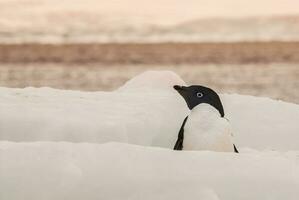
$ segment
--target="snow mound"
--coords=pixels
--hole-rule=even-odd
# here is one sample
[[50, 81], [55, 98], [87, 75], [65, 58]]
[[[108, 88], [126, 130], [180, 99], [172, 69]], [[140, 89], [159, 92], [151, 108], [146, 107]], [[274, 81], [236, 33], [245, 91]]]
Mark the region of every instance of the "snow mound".
[[[0, 140], [20, 142], [25, 141], [29, 142], [38, 141], [58, 141], [104, 143], [113, 141], [148, 146], [156, 146], [168, 148], [173, 148], [182, 122], [189, 111], [183, 99], [173, 88], [174, 84], [185, 85], [184, 81], [178, 76], [172, 72], [164, 71], [160, 72], [150, 71], [142, 74], [129, 81], [121, 88], [112, 92], [90, 92], [68, 91], [46, 88], [28, 88], [22, 89], [0, 88]], [[221, 98], [223, 102], [226, 115], [232, 125], [236, 143], [239, 149], [248, 148], [263, 150], [275, 150], [280, 151], [299, 150], [299, 125], [298, 121], [299, 111], [299, 105], [263, 98], [240, 95], [222, 94]]]
[[181, 152], [158, 148], [137, 146], [133, 145], [116, 143], [102, 144], [82, 144], [58, 142], [13, 143], [9, 142], [0, 142], [0, 156], [1, 160], [0, 171], [0, 183], [1, 199], [8, 199], [12, 200], [23, 199], [39, 200], [40, 199], [48, 200], [105, 199], [186, 199], [229, 200], [238, 199], [249, 200], [280, 199], [297, 200], [299, 195], [299, 152], [277, 153], [273, 155], [271, 152], [238, 154], [230, 153], [220, 153], [204, 151], [197, 152], [187, 151]]
[[146, 92], [144, 91], [150, 92], [153, 90], [167, 90], [171, 89], [174, 85], [186, 85], [184, 81], [176, 74], [174, 72], [168, 71], [148, 71], [144, 73], [143, 73], [138, 76], [135, 77], [130, 80], [123, 86], [118, 89], [118, 91], [126, 91], [124, 92], [131, 91], [141, 91]]
[[274, 100], [267, 98], [249, 96], [245, 95], [229, 94], [222, 94], [221, 98], [223, 102], [226, 113], [226, 117], [230, 120], [233, 129], [236, 142], [239, 146], [263, 150], [280, 150], [284, 151], [291, 150], [299, 150], [299, 125], [298, 121], [299, 111], [299, 105], [294, 104], [281, 101]]

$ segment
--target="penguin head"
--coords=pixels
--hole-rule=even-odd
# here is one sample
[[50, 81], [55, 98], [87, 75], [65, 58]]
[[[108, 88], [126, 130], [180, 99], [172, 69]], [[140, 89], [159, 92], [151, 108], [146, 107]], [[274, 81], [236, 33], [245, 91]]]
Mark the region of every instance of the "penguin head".
[[191, 110], [198, 105], [202, 103], [205, 103], [210, 105], [217, 109], [222, 117], [224, 117], [224, 111], [220, 98], [216, 92], [209, 88], [203, 86], [197, 85], [187, 86], [189, 87], [176, 85], [175, 84], [174, 88], [185, 100], [190, 110]]

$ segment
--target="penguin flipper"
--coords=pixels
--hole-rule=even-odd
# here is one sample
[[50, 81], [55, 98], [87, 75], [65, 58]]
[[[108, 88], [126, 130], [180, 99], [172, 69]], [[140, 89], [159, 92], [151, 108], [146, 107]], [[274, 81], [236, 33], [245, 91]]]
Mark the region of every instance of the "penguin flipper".
[[183, 140], [180, 140], [178, 139], [174, 147], [174, 150], [182, 150], [183, 148]]
[[188, 115], [184, 120], [180, 129], [178, 136], [178, 138], [174, 147], [174, 150], [182, 150], [183, 148], [184, 132], [184, 127], [186, 122], [188, 118]]
[[236, 153], [240, 153], [239, 152], [236, 147], [234, 143], [233, 145], [234, 147], [234, 152]]

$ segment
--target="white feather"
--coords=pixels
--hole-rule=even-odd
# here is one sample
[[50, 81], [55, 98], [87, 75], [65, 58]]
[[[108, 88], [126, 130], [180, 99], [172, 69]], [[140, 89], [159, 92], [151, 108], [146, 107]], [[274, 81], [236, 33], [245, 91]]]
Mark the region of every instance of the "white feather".
[[184, 132], [184, 150], [206, 150], [219, 151], [232, 152], [234, 151], [232, 139], [232, 130], [228, 120], [221, 117], [218, 111], [213, 107], [208, 104], [201, 104], [192, 109], [192, 110], [185, 125]]

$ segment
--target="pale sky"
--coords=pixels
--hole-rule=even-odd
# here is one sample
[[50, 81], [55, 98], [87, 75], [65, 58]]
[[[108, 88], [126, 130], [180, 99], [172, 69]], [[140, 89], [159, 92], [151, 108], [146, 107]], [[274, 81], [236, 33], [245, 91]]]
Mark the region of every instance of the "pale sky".
[[285, 15], [292, 15], [299, 14], [299, 0], [14, 0], [0, 0], [0, 12], [2, 12], [2, 16], [6, 15], [12, 17], [22, 17], [24, 13], [31, 15], [43, 15], [46, 13], [61, 12], [59, 13], [76, 12], [81, 12], [106, 16], [109, 15], [117, 17], [122, 16], [129, 19], [133, 18], [142, 20], [164, 23], [176, 23], [180, 21], [186, 21], [194, 19], [214, 17], [237, 17], [260, 16]]
[[[299, 14], [299, 0], [88, 0], [85, 2], [102, 2], [100, 6], [104, 9], [107, 8], [107, 10], [120, 10], [123, 12], [133, 12], [131, 11], [142, 13], [157, 13], [180, 14], [178, 15], [189, 14], [203, 16], [213, 16], [217, 15], [222, 16], [233, 16], [256, 15], [286, 14], [295, 13]], [[80, 0], [75, 1], [80, 2]]]

